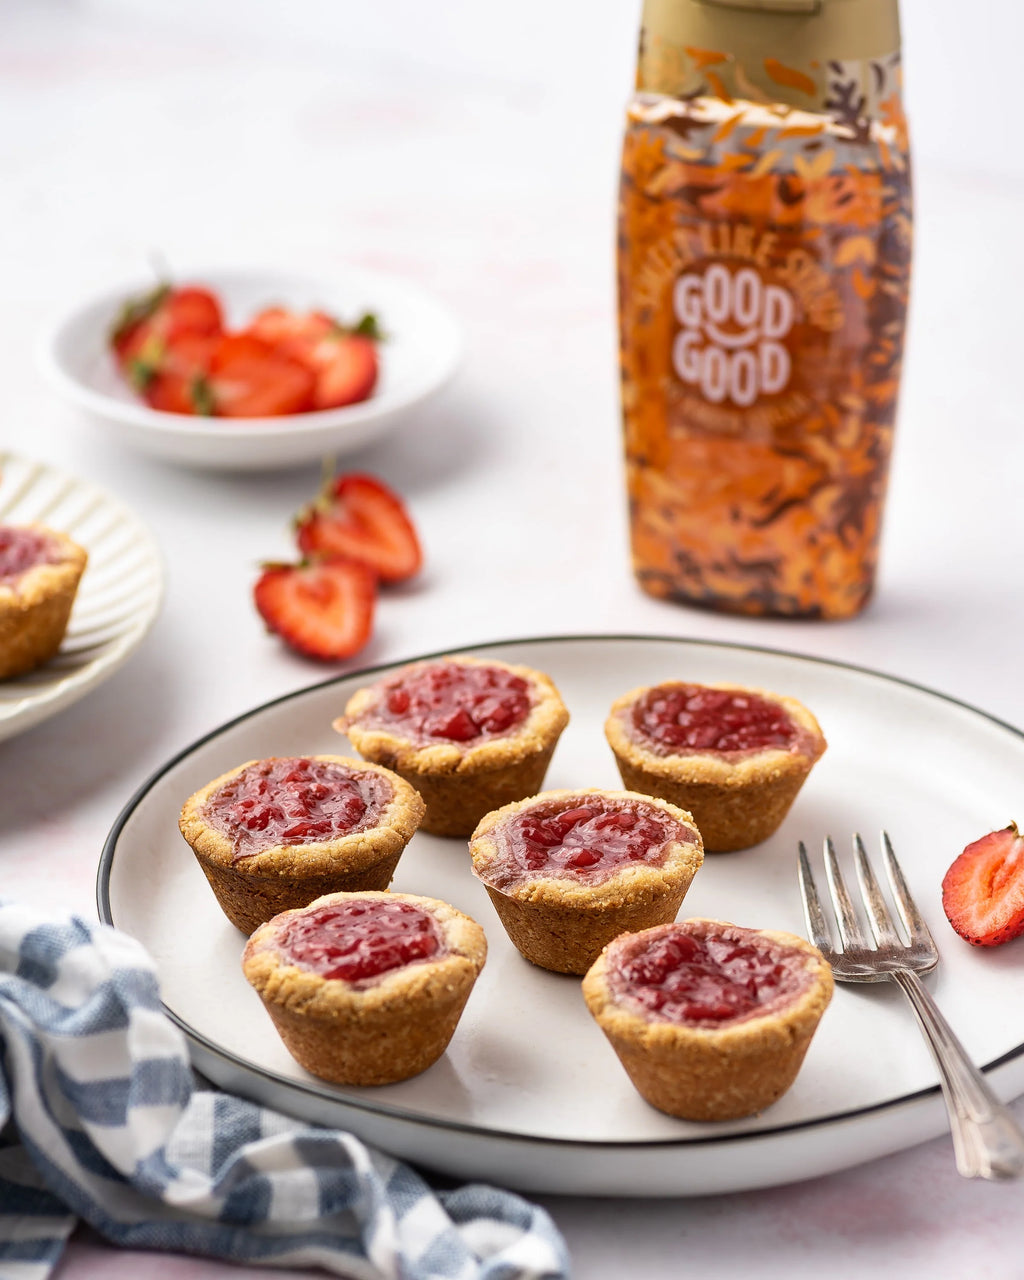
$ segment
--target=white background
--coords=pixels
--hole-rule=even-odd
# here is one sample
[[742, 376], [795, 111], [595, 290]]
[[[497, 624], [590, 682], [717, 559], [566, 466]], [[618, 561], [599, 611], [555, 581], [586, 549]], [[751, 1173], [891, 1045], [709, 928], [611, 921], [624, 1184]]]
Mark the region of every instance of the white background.
[[[97, 482], [137, 509], [162, 545], [168, 578], [164, 612], [146, 645], [112, 681], [54, 720], [0, 746], [0, 887], [32, 902], [91, 913], [95, 866], [106, 831], [135, 788], [173, 753], [232, 715], [330, 673], [292, 656], [265, 634], [248, 601], [258, 562], [290, 554], [288, 518], [317, 486], [316, 467], [254, 478], [186, 472], [122, 451], [53, 397], [33, 365], [33, 343], [47, 322], [82, 295], [140, 271], [155, 253], [174, 266], [253, 264], [323, 273], [346, 261], [403, 275], [448, 302], [466, 326], [467, 360], [450, 390], [399, 434], [345, 462], [378, 473], [406, 495], [428, 553], [423, 577], [384, 599], [363, 666], [462, 644], [532, 634], [632, 632], [733, 640], [852, 661], [919, 681], [1024, 726], [1021, 415], [1024, 159], [1017, 99], [1024, 13], [1008, 1], [909, 0], [904, 6], [907, 93], [915, 142], [918, 233], [910, 339], [878, 597], [861, 619], [840, 625], [730, 619], [649, 600], [634, 587], [628, 567], [617, 412], [612, 243], [622, 106], [631, 83], [639, 6], [602, 0], [275, 2], [269, 0], [6, 0], [0, 18], [0, 444]], [[1024, 1217], [1019, 1188], [965, 1185], [956, 1178], [947, 1141], [806, 1186], [688, 1203], [547, 1201], [568, 1238], [580, 1277], [756, 1274], [765, 1277], [858, 1276], [899, 1267], [904, 1275], [1017, 1275]], [[235, 1276], [227, 1267], [115, 1254], [85, 1235], [72, 1246], [61, 1276]], [[936, 850], [936, 881], [956, 850]]]

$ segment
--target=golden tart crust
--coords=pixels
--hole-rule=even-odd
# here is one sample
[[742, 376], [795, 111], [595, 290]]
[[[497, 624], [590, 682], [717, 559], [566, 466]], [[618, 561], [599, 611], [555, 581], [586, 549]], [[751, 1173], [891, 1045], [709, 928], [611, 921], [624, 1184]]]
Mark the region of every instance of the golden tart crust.
[[[797, 699], [765, 690], [726, 683], [700, 685], [689, 681], [665, 681], [661, 685], [638, 687], [614, 701], [605, 724], [605, 735], [614, 755], [625, 787], [666, 799], [691, 813], [701, 832], [706, 852], [726, 852], [748, 848], [769, 838], [780, 826], [813, 767], [827, 747], [826, 740], [814, 715]], [[630, 716], [634, 703], [653, 689], [678, 687], [701, 688], [755, 696], [785, 709], [797, 729], [795, 749], [770, 748], [725, 754], [708, 751], [687, 751], [666, 755], [650, 749], [631, 729]]]
[[245, 977], [256, 990], [290, 1054], [311, 1074], [337, 1084], [371, 1086], [388, 1084], [417, 1075], [438, 1060], [448, 1046], [476, 980], [486, 961], [487, 947], [484, 931], [474, 920], [439, 900], [410, 894], [369, 892], [325, 895], [311, 902], [306, 911], [357, 898], [408, 903], [432, 915], [439, 925], [449, 953], [394, 969], [367, 986], [335, 978], [326, 978], [283, 957], [276, 941], [282, 927], [302, 910], [285, 911], [257, 929], [245, 947], [242, 963]]
[[12, 579], [0, 579], [0, 679], [13, 678], [27, 673], [51, 660], [57, 653], [65, 635], [78, 587], [87, 563], [87, 552], [65, 534], [40, 524], [18, 526], [49, 541], [58, 558], [52, 562], [34, 564]]
[[[483, 817], [470, 842], [473, 874], [481, 880], [510, 939], [523, 956], [536, 965], [559, 973], [584, 974], [604, 946], [620, 933], [642, 930], [674, 919], [694, 877], [703, 862], [702, 839], [689, 814], [663, 800], [633, 792], [589, 789], [549, 791], [505, 806]], [[584, 805], [588, 799], [609, 804], [650, 806], [684, 828], [690, 840], [669, 840], [663, 860], [658, 865], [637, 860], [594, 882], [565, 875], [537, 874], [501, 889], [491, 883], [503, 861], [493, 832], [506, 818], [535, 809], [561, 811]]]
[[281, 911], [301, 907], [326, 893], [360, 890], [387, 890], [401, 855], [417, 828], [423, 812], [423, 802], [413, 788], [392, 772], [368, 762], [332, 755], [300, 757], [337, 766], [359, 773], [375, 773], [387, 781], [392, 791], [373, 825], [323, 841], [277, 845], [241, 858], [236, 857], [233, 841], [204, 818], [204, 806], [213, 795], [249, 767], [274, 760], [251, 760], [217, 777], [187, 799], [179, 816], [179, 829], [195, 855], [226, 917], [246, 935]]
[[[427, 807], [421, 829], [435, 835], [468, 837], [486, 812], [539, 791], [559, 738], [570, 716], [555, 685], [546, 674], [526, 666], [456, 655], [412, 664], [355, 693], [333, 727], [346, 735], [360, 756], [383, 765], [405, 778], [421, 795]], [[525, 720], [512, 732], [464, 744], [442, 740], [425, 745], [386, 729], [362, 724], [390, 682], [438, 663], [503, 670], [525, 680], [531, 689], [531, 706]]]
[[624, 944], [634, 939], [620, 938], [605, 948], [583, 979], [582, 990], [587, 1006], [612, 1046], [634, 1086], [649, 1104], [668, 1114], [693, 1121], [721, 1121], [753, 1114], [772, 1104], [791, 1087], [834, 989], [832, 970], [816, 948], [800, 937], [784, 932], [746, 929], [722, 921], [692, 919], [650, 931], [650, 937], [675, 928], [749, 939], [794, 955], [806, 974], [806, 985], [789, 999], [770, 1003], [763, 1012], [718, 1026], [684, 1024], [661, 1020], [644, 1010], [638, 1011], [617, 999], [609, 984], [608, 974]]

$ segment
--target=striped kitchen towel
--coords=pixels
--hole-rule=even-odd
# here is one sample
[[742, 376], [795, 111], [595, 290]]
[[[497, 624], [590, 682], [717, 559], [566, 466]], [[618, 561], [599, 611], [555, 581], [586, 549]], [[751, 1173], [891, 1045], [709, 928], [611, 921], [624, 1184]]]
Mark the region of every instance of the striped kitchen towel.
[[570, 1274], [565, 1245], [546, 1212], [512, 1193], [479, 1184], [435, 1192], [417, 1172], [347, 1134], [301, 1123], [232, 1096], [194, 1089], [184, 1038], [162, 1011], [154, 965], [140, 944], [120, 932], [73, 917], [51, 918], [24, 906], [0, 901], [0, 1279], [43, 1280], [52, 1270], [77, 1219], [84, 1220], [114, 1244], [284, 1267], [318, 1267], [357, 1280], [555, 1280]]

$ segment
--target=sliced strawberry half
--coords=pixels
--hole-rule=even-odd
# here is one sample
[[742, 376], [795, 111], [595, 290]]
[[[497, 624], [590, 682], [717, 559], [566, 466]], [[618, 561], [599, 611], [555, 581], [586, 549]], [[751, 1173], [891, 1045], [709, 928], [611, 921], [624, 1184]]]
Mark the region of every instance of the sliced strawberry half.
[[422, 566], [422, 551], [415, 528], [400, 497], [377, 478], [363, 473], [347, 473], [327, 482], [317, 499], [300, 513], [296, 520], [297, 543], [304, 555], [341, 556], [358, 560], [370, 566], [382, 582], [398, 582], [412, 577]]
[[311, 409], [315, 379], [312, 371], [302, 362], [248, 332], [221, 336], [210, 357], [207, 375], [202, 386], [196, 389], [199, 398], [208, 402], [208, 409], [200, 402], [194, 410], [231, 418], [268, 417], [303, 412]]
[[266, 566], [254, 588], [254, 602], [267, 627], [298, 653], [323, 661], [338, 661], [352, 656], [366, 645], [372, 630], [376, 592], [376, 579], [372, 570], [359, 562], [341, 559], [330, 559], [294, 564], [274, 564]]
[[168, 350], [182, 339], [197, 338], [213, 339], [224, 331], [223, 313], [219, 301], [211, 291], [198, 286], [173, 286], [162, 284], [147, 293], [127, 301], [111, 331], [110, 343], [116, 359], [133, 385], [142, 391], [157, 373], [164, 372]]
[[947, 871], [942, 883], [942, 904], [948, 919], [958, 934], [975, 946], [997, 946], [1024, 934], [1024, 840], [1014, 822], [1007, 827], [988, 834], [967, 846]]
[[279, 306], [262, 310], [250, 323], [246, 331], [309, 365], [315, 377], [312, 407], [317, 410], [341, 407], [367, 399], [375, 387], [379, 373], [377, 344], [383, 337], [375, 316], [367, 312], [353, 327], [346, 325], [324, 312], [293, 313]]
[[266, 308], [258, 313], [249, 323], [246, 330], [281, 350], [308, 363], [312, 363], [312, 354], [317, 344], [337, 328], [337, 322], [324, 312], [297, 313], [280, 306]]
[[377, 348], [374, 340], [359, 333], [341, 332], [324, 338], [317, 346], [315, 356], [316, 378], [314, 401], [316, 409], [337, 408], [367, 400], [377, 383], [379, 371]]
[[198, 379], [205, 375], [214, 348], [223, 332], [223, 316], [218, 299], [210, 291], [197, 286], [172, 287], [164, 283], [147, 294], [127, 301], [109, 339], [115, 357], [128, 380], [151, 407], [167, 412], [189, 414], [211, 411], [205, 408]]

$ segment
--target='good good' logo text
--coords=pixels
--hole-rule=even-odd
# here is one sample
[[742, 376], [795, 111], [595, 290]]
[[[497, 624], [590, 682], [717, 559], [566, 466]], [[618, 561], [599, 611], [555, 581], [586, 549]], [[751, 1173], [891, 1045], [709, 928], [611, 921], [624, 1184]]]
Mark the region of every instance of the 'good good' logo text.
[[766, 284], [756, 270], [748, 265], [734, 272], [722, 263], [713, 263], [701, 275], [690, 271], [678, 277], [673, 290], [673, 309], [681, 327], [673, 343], [673, 365], [682, 382], [698, 387], [706, 400], [716, 404], [727, 400], [740, 407], [750, 406], [762, 395], [776, 394], [786, 388], [791, 374], [791, 357], [781, 340], [788, 334], [796, 317], [793, 296], [780, 285]]

